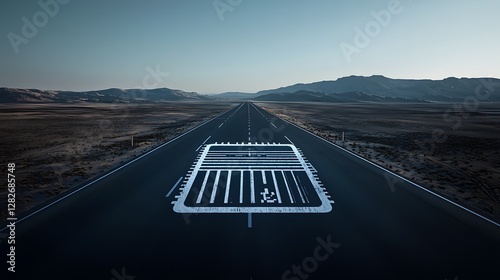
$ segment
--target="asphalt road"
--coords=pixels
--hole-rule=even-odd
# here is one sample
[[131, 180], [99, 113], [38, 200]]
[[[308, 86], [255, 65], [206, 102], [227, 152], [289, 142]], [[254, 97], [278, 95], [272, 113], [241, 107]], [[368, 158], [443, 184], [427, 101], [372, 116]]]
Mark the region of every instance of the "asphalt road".
[[[7, 261], [2, 261], [2, 279], [136, 279], [414, 279], [500, 279], [500, 227], [298, 128], [275, 117], [250, 103], [243, 103], [192, 131], [65, 197], [61, 196], [34, 210], [16, 224], [16, 273], [7, 272]], [[3, 260], [7, 258], [8, 248], [4, 238], [0, 246]]]

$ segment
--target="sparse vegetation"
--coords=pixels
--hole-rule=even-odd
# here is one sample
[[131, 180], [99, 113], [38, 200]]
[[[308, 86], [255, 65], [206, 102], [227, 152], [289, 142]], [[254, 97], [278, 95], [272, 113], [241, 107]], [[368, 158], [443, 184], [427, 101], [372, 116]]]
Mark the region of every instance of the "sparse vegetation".
[[[16, 105], [12, 104], [0, 106], [0, 110], [2, 137], [0, 137], [0, 153], [7, 161], [16, 163], [16, 180], [19, 186], [15, 192], [19, 200], [16, 209], [21, 213], [51, 197], [65, 191], [78, 184], [142, 154], [149, 149], [199, 124], [202, 119], [206, 120], [230, 108], [234, 103], [221, 103], [213, 102], [183, 102], [133, 105], [105, 104], [39, 104], [35, 105], [25, 104]], [[0, 217], [6, 217], [6, 205], [0, 205]], [[1, 189], [0, 196], [6, 197], [6, 189]], [[134, 146], [131, 145], [131, 135], [134, 135]]]

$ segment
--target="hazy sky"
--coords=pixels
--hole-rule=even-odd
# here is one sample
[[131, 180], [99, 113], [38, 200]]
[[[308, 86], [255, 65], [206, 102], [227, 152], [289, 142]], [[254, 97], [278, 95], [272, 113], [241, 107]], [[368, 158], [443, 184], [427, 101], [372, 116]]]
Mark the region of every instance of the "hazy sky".
[[[500, 77], [500, 0], [467, 1], [463, 0], [400, 0], [322, 0], [198, 0], [157, 1], [93, 0], [47, 0], [35, 1], [1, 0], [0, 25], [1, 40], [0, 87], [11, 87], [74, 90], [88, 90], [109, 88], [164, 87], [207, 93], [230, 91], [252, 92], [294, 84], [336, 79], [343, 76], [380, 74], [393, 78], [422, 78], [439, 79], [451, 76], [462, 77]], [[40, 3], [49, 3], [45, 10]]]

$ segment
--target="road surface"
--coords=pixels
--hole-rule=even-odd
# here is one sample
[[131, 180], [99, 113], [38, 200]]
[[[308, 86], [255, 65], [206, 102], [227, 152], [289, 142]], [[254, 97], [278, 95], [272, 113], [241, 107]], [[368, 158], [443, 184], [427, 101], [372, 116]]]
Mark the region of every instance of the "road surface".
[[[242, 103], [214, 119], [99, 179], [83, 186], [73, 193], [62, 195], [30, 212], [16, 224], [16, 273], [7, 272], [7, 262], [2, 262], [4, 279], [149, 279], [461, 279], [498, 279], [500, 275], [500, 227], [315, 136], [270, 114], [251, 103]], [[5, 239], [0, 245], [3, 257], [9, 252]]]

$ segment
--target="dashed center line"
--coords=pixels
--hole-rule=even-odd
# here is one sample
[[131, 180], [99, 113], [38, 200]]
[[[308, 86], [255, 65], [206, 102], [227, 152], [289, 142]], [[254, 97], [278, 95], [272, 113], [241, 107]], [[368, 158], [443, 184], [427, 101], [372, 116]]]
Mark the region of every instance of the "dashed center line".
[[219, 128], [223, 126], [225, 122], [233, 116], [244, 104], [243, 102], [230, 116], [225, 119], [224, 120], [218, 127]]
[[251, 133], [251, 129], [250, 116], [250, 103], [247, 103], [248, 105], [247, 109], [248, 107], [248, 142], [252, 141], [251, 140], [251, 136], [250, 138]]

